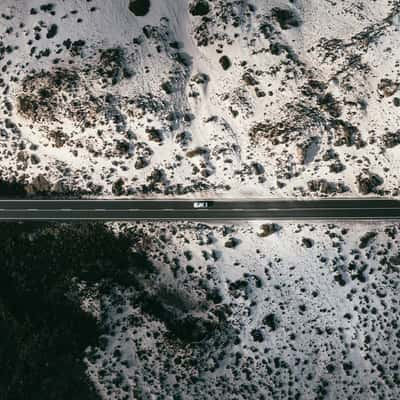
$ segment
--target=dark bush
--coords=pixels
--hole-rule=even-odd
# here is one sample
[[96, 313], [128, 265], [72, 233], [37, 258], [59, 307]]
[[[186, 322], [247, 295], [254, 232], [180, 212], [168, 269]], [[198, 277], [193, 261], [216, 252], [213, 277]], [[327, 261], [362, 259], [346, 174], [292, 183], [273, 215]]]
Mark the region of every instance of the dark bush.
[[223, 55], [219, 60], [219, 61], [221, 65], [224, 70], [228, 70], [231, 66], [232, 65], [231, 61], [228, 56]]
[[26, 196], [26, 192], [23, 184], [19, 183], [14, 180], [8, 181], [4, 181], [0, 179], [0, 196], [5, 197], [24, 197]]
[[276, 7], [272, 9], [272, 16], [276, 19], [279, 24], [281, 28], [285, 30], [294, 27], [299, 27], [301, 23], [297, 16], [296, 15], [292, 10], [288, 9], [284, 9]]
[[209, 4], [207, 0], [197, 0], [191, 5], [189, 9], [190, 13], [194, 16], [203, 16], [208, 14], [210, 10], [210, 8]]
[[150, 9], [151, 5], [150, 0], [131, 0], [129, 6], [129, 10], [134, 14], [137, 16], [143, 16], [147, 15]]

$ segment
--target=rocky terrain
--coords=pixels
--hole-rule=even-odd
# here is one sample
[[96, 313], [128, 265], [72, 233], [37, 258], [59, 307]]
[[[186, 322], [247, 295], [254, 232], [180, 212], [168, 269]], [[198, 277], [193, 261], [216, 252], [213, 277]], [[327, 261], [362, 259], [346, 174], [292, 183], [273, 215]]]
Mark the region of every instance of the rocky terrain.
[[400, 394], [400, 328], [399, 324], [400, 226], [386, 223], [295, 224], [243, 223], [234, 225], [187, 223], [159, 223], [142, 224], [4, 224], [1, 230], [0, 329], [2, 340], [0, 348], [0, 398], [7, 400], [44, 399], [179, 400], [310, 399], [397, 400]]
[[[53, 0], [1, 0], [0, 9], [0, 197], [58, 196], [63, 197], [256, 197], [399, 196], [400, 166], [400, 87], [400, 0]], [[400, 328], [399, 324], [400, 224], [389, 223], [268, 223], [209, 224], [181, 222], [82, 224], [2, 224], [0, 230], [0, 399], [11, 400], [248, 400], [313, 400], [317, 399], [392, 400], [400, 399]]]
[[400, 377], [398, 367], [400, 343], [398, 290], [400, 267], [399, 225], [382, 224], [269, 224], [247, 223], [237, 225], [171, 224], [155, 223], [135, 226], [122, 224], [112, 226], [117, 232], [132, 236], [139, 249], [143, 249], [156, 269], [150, 286], [143, 281], [143, 288], [119, 290], [101, 306], [98, 312], [107, 328], [101, 348], [91, 347], [87, 354], [88, 372], [105, 398], [112, 399], [354, 399], [397, 399], [400, 394]]
[[2, 0], [0, 7], [0, 66], [1, 70], [0, 147], [0, 178], [2, 182], [19, 182], [28, 195], [165, 196], [291, 196], [344, 196], [373, 195], [398, 196], [400, 165], [399, 107], [400, 103], [399, 52], [400, 4], [398, 0], [369, 1], [365, 0], [275, 0], [267, 2], [256, 0], [77, 0], [45, 2], [38, 0]]

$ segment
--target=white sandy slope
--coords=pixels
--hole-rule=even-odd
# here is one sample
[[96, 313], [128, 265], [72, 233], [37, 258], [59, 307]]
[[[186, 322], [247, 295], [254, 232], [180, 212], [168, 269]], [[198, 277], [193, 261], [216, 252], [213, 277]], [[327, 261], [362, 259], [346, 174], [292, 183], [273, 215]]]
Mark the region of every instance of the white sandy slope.
[[[365, 169], [382, 176], [385, 195], [397, 195], [400, 167], [399, 146], [382, 151], [382, 134], [399, 130], [399, 109], [393, 105], [394, 96], [381, 98], [376, 87], [382, 78], [399, 81], [399, 58], [398, 31], [400, 22], [395, 2], [344, 1], [339, 3], [326, 0], [297, 1], [291, 4], [285, 1], [252, 1], [256, 11], [249, 12], [247, 1], [213, 2], [208, 26], [210, 41], [209, 46], [198, 46], [195, 32], [202, 19], [189, 14], [187, 0], [152, 0], [149, 15], [137, 17], [128, 11], [128, 0], [55, 1], [55, 17], [40, 10], [41, 0], [2, 0], [0, 11], [14, 18], [2, 20], [1, 36], [4, 44], [19, 47], [1, 61], [1, 65], [12, 62], [2, 76], [10, 91], [3, 97], [15, 105], [12, 120], [20, 127], [21, 135], [16, 135], [4, 129], [0, 149], [0, 170], [3, 178], [16, 177], [30, 181], [41, 173], [53, 184], [60, 181], [75, 189], [87, 189], [89, 181], [102, 187], [101, 194], [109, 197], [114, 182], [122, 177], [126, 193], [142, 197], [141, 187], [155, 168], [165, 170], [164, 182], [156, 196], [161, 197], [166, 186], [176, 185], [189, 186], [198, 183], [209, 184], [203, 190], [193, 189], [188, 196], [263, 197], [318, 195], [308, 193], [306, 182], [322, 178], [334, 183], [341, 182], [350, 188], [344, 196], [358, 196], [355, 177]], [[60, 66], [80, 72], [83, 82], [77, 94], [82, 97], [89, 92], [97, 96], [111, 94], [120, 100], [118, 112], [125, 120], [124, 129], [120, 132], [112, 121], [82, 131], [74, 121], [61, 114], [56, 122], [34, 123], [17, 112], [17, 98], [21, 93], [21, 81], [30, 71], [52, 71]], [[253, 145], [249, 137], [250, 128], [267, 119], [276, 124], [291, 117], [290, 105], [299, 104], [316, 108], [315, 100], [305, 99], [300, 89], [311, 79], [323, 82], [342, 107], [341, 119], [357, 127], [367, 145], [362, 149], [344, 146], [334, 148], [346, 170], [339, 173], [329, 172], [329, 163], [322, 161], [320, 156], [333, 145], [328, 143], [329, 129], [317, 124], [305, 129], [287, 143], [273, 146], [266, 140]], [[94, 73], [98, 63], [99, 49], [124, 48], [128, 66], [134, 73], [133, 78], [121, 80], [117, 85], [103, 88]], [[301, 21], [300, 26], [282, 30], [276, 21], [269, 20], [276, 31], [268, 40], [260, 32], [260, 26], [274, 7], [291, 8]], [[126, 140], [129, 132], [135, 136], [128, 139], [133, 150], [139, 141], [147, 143], [154, 152], [149, 166], [139, 170], [135, 168], [138, 152], [129, 157], [115, 152], [116, 140]], [[166, 106], [162, 111], [144, 113], [127, 102], [149, 93]], [[296, 155], [296, 146], [314, 136], [320, 137], [318, 147], [310, 160], [302, 164]], [[37, 47], [36, 54], [48, 47], [52, 52], [50, 56], [37, 59], [29, 55], [31, 48], [27, 43], [38, 25], [42, 26], [41, 39], [32, 44]], [[61, 45], [66, 39], [87, 41], [80, 57], [72, 57]], [[189, 68], [174, 60], [175, 50], [168, 45], [173, 41], [179, 42], [192, 61]], [[300, 63], [287, 60], [286, 54], [272, 55], [269, 50], [270, 45], [277, 42], [290, 47]], [[16, 156], [22, 143], [26, 145], [28, 156], [34, 151], [40, 158], [40, 164], [22, 163]], [[141, 36], [144, 25], [157, 26], [159, 38], [144, 39], [140, 45], [133, 45], [133, 39]], [[338, 39], [343, 43], [332, 61], [321, 44], [322, 40]], [[48, 137], [48, 132], [59, 129], [69, 136], [68, 142], [58, 149]], [[243, 82], [242, 75], [251, 68], [258, 82], [257, 88], [266, 93], [266, 97], [256, 97], [255, 88]], [[146, 131], [151, 126], [163, 131], [165, 139], [162, 145], [149, 141]], [[367, 29], [380, 33], [376, 40], [366, 45], [355, 36]], [[168, 96], [159, 86], [173, 75], [176, 79], [176, 92]], [[176, 136], [183, 131], [191, 132], [192, 141], [186, 148], [176, 143]], [[194, 121], [166, 121], [170, 112], [194, 115]], [[186, 151], [202, 146], [209, 150], [207, 156], [186, 157]], [[232, 60], [232, 67], [224, 72], [218, 60], [224, 54]], [[58, 34], [52, 39], [46, 39], [47, 27], [54, 23], [58, 26]], [[208, 74], [209, 82], [204, 85], [196, 83], [191, 79], [199, 73]], [[252, 162], [260, 163], [266, 171], [259, 176], [252, 173]], [[348, 61], [355, 56], [366, 68], [361, 71]], [[233, 27], [230, 12], [239, 16], [239, 26]], [[212, 175], [205, 177], [198, 172], [205, 169]], [[38, 8], [39, 14], [30, 15], [30, 8]], [[357, 106], [361, 101], [367, 104], [366, 110]], [[53, 63], [54, 58], [61, 59], [57, 67]], [[100, 138], [97, 134], [98, 129], [105, 131]], [[36, 150], [28, 149], [31, 144], [38, 146]], [[278, 188], [277, 181], [283, 182], [285, 186]], [[321, 118], [328, 117], [320, 109]]]

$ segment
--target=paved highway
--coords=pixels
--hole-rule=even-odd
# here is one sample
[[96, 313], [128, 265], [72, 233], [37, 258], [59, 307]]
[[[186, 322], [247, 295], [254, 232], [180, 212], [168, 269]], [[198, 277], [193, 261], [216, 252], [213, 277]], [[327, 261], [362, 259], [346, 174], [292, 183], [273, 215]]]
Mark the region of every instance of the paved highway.
[[227, 200], [209, 200], [209, 209], [194, 209], [193, 205], [194, 201], [184, 200], [0, 200], [0, 221], [49, 220], [67, 221], [84, 220], [119, 221], [146, 220], [337, 220], [341, 219], [358, 220], [400, 219], [400, 201], [396, 200], [368, 199], [325, 199], [321, 200], [265, 200], [261, 201]]

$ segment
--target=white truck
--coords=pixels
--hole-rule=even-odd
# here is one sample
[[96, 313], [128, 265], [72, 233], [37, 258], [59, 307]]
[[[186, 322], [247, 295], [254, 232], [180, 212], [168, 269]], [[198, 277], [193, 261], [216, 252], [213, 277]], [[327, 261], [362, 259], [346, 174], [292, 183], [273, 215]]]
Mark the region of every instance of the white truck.
[[207, 209], [209, 206], [209, 202], [205, 201], [197, 201], [193, 203], [193, 208], [198, 209]]

